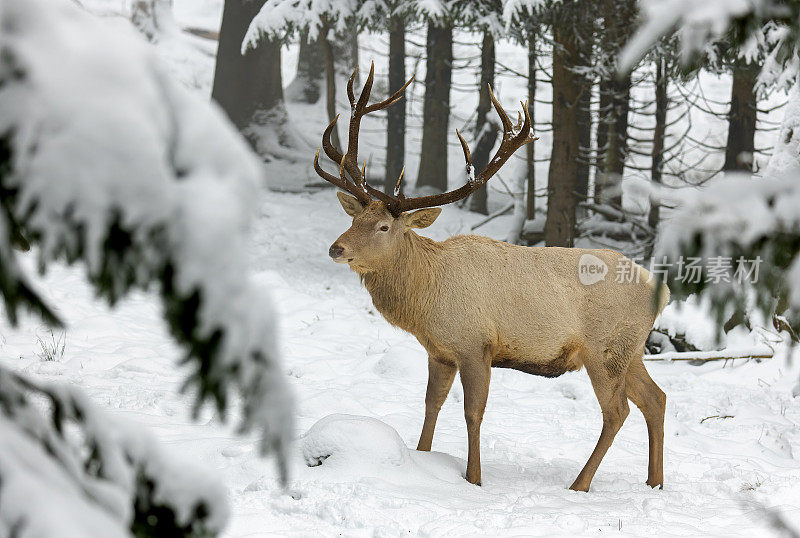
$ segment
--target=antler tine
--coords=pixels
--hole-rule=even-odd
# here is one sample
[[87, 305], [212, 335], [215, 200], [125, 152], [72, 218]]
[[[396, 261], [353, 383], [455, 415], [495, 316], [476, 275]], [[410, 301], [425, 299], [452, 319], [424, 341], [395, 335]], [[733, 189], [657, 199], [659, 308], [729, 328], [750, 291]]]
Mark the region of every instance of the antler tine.
[[[320, 177], [357, 197], [362, 203], [367, 204], [374, 198], [385, 203], [390, 212], [396, 216], [400, 213], [398, 204], [406, 200], [399, 190], [404, 171], [400, 175], [396, 185], [397, 199], [367, 184], [366, 163], [360, 170], [357, 162], [358, 154], [358, 142], [361, 118], [368, 113], [385, 108], [401, 99], [406, 89], [414, 79], [414, 75], [399, 89], [388, 98], [372, 105], [368, 103], [374, 81], [374, 62], [371, 62], [369, 74], [356, 102], [353, 87], [358, 68], [356, 67], [348, 80], [347, 92], [351, 107], [351, 112], [347, 150], [343, 155], [332, 143], [331, 135], [338, 119], [338, 114], [324, 131], [322, 147], [328, 157], [339, 165], [339, 178], [324, 171], [319, 164], [319, 150], [314, 159], [314, 168]], [[462, 140], [467, 156], [470, 153]]]
[[339, 186], [339, 178], [323, 170], [319, 164], [319, 158], [320, 148], [318, 148], [314, 158], [314, 168], [318, 175], [327, 181], [332, 183], [337, 186]]
[[338, 164], [343, 156], [333, 144], [331, 140], [331, 135], [340, 115], [337, 114], [333, 121], [329, 124], [323, 133], [322, 140], [322, 147], [329, 158]]
[[389, 195], [380, 190], [373, 188], [366, 180], [367, 176], [366, 172], [367, 164], [367, 160], [365, 159], [362, 171], [362, 177], [360, 181], [361, 187], [366, 190], [366, 192], [375, 198], [384, 202], [388, 206], [389, 206], [395, 203], [395, 200]]
[[[372, 62], [369, 74], [360, 94], [358, 101], [352, 106], [350, 122], [348, 143], [346, 155], [348, 172], [355, 178], [358, 171], [357, 159], [358, 149], [358, 142], [361, 119], [365, 113], [366, 104], [369, 98], [374, 78], [374, 62]], [[353, 75], [348, 83], [348, 94], [352, 95], [352, 83]]]
[[539, 139], [533, 135], [531, 131], [531, 119], [529, 113], [528, 102], [526, 101], [521, 103], [524, 116], [524, 122], [518, 133], [514, 138], [515, 141], [525, 139], [527, 139], [520, 144], [520, 146]]
[[361, 116], [368, 112], [366, 106], [370, 96], [374, 80], [374, 60], [371, 64], [369, 73], [356, 105], [356, 112]]
[[505, 111], [496, 98], [493, 92], [491, 85], [487, 85], [490, 97], [495, 109], [500, 117], [503, 127], [504, 131], [504, 136], [512, 130], [512, 123], [510, 119]]
[[348, 80], [347, 85], [347, 92], [348, 98], [352, 108], [355, 106], [355, 99], [353, 89], [353, 85], [355, 77], [358, 71], [358, 66], [357, 64]]
[[456, 133], [458, 137], [461, 144], [465, 159], [468, 177], [472, 177], [472, 169], [473, 165], [471, 159], [471, 154], [467, 143], [463, 137], [456, 128]]
[[[516, 124], [514, 126], [514, 130], [517, 131], [522, 127], [523, 121], [522, 112], [518, 112], [518, 120]], [[521, 102], [523, 108], [527, 107], [526, 106], [524, 102]]]
[[396, 216], [405, 211], [422, 208], [439, 206], [455, 202], [468, 196], [487, 182], [520, 147], [537, 139], [531, 133], [531, 122], [528, 107], [523, 103], [524, 120], [518, 133], [514, 135], [514, 129], [508, 116], [493, 94], [490, 86], [489, 89], [490, 97], [499, 115], [504, 128], [504, 134], [498, 149], [485, 168], [475, 177], [472, 167], [471, 154], [467, 144], [460, 132], [456, 131], [464, 153], [468, 178], [466, 183], [458, 189], [439, 194], [414, 198], [398, 199], [396, 203], [389, 208], [392, 214]]
[[361, 178], [360, 178], [362, 186], [366, 184], [366, 178], [367, 160], [365, 159], [361, 173]]
[[391, 96], [383, 101], [370, 105], [365, 109], [365, 113], [368, 113], [383, 109], [395, 103], [401, 99], [406, 89], [414, 79], [415, 77], [413, 74], [410, 79], [399, 89]]
[[368, 204], [371, 200], [367, 193], [359, 189], [352, 183], [347, 180], [344, 176], [341, 163], [340, 164], [340, 177], [335, 176], [322, 169], [319, 163], [319, 157], [320, 149], [318, 149], [314, 158], [314, 169], [319, 176], [341, 189], [355, 196], [363, 204]]
[[405, 198], [401, 190], [401, 184], [405, 170], [405, 166], [403, 166], [394, 188], [394, 196], [400, 199]]

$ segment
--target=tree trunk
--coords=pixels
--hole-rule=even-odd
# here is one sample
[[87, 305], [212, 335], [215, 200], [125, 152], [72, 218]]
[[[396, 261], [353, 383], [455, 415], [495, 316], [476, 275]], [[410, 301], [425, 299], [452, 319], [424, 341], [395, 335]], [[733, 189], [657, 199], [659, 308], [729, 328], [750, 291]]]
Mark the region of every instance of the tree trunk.
[[[480, 171], [489, 163], [490, 153], [496, 141], [498, 135], [497, 126], [486, 120], [492, 107], [488, 89], [489, 85], [494, 86], [495, 63], [495, 49], [494, 38], [489, 30], [484, 30], [481, 58], [481, 69], [479, 97], [476, 116], [475, 133], [474, 137], [477, 141], [472, 158], [475, 169]], [[483, 185], [470, 196], [469, 210], [488, 215], [487, 198], [487, 186]]]
[[285, 89], [286, 99], [291, 102], [297, 102], [311, 104], [317, 103], [321, 95], [321, 84], [325, 67], [323, 60], [322, 51], [319, 39], [308, 41], [308, 31], [300, 32], [297, 73], [294, 79]]
[[258, 126], [273, 126], [281, 133], [289, 123], [283, 99], [281, 72], [281, 46], [279, 42], [265, 39], [254, 49], [249, 49], [241, 55], [241, 45], [250, 23], [266, 1], [260, 0], [247, 2], [240, 0], [225, 0], [212, 93], [212, 98], [217, 101], [235, 125], [246, 134], [252, 145], [258, 150]]
[[[575, 229], [576, 190], [579, 173], [578, 155], [580, 144], [579, 116], [577, 104], [579, 100], [581, 87], [580, 78], [573, 70], [578, 57], [578, 48], [575, 28], [570, 17], [559, 16], [553, 26], [554, 49], [552, 64], [553, 111], [552, 116], [553, 139], [552, 152], [548, 174], [548, 195], [547, 218], [545, 224], [545, 242], [547, 246], [557, 246], [570, 247], [574, 245]], [[561, 9], [575, 8], [571, 1], [569, 6]]]
[[[583, 75], [579, 77], [581, 89], [577, 107], [579, 138], [578, 175], [576, 189], [579, 202], [588, 201], [589, 183], [591, 167], [592, 150], [591, 145], [591, 134], [592, 124], [591, 109], [593, 78], [588, 75]], [[590, 66], [592, 61], [592, 45], [591, 40], [585, 39], [579, 43], [579, 56], [578, 61], [580, 66]], [[578, 207], [577, 211], [579, 215], [584, 216], [585, 211]]]
[[[653, 140], [651, 168], [651, 179], [654, 184], [662, 184], [663, 154], [665, 142], [666, 118], [668, 103], [666, 68], [666, 62], [664, 57], [657, 57], [656, 62], [655, 111], [655, 126], [653, 136]], [[659, 213], [660, 209], [659, 204], [655, 199], [651, 197], [650, 209], [648, 217], [648, 223], [651, 228], [655, 229], [658, 225], [660, 217]]]
[[600, 180], [596, 185], [595, 200], [601, 204], [608, 204], [618, 207], [622, 207], [622, 197], [621, 182], [624, 171], [625, 161], [627, 156], [628, 118], [630, 99], [631, 78], [630, 74], [621, 80], [613, 79], [607, 83], [610, 93], [609, 100], [610, 106], [607, 124], [607, 149], [605, 153], [605, 160]]
[[756, 128], [757, 104], [755, 90], [759, 69], [758, 65], [749, 63], [745, 59], [737, 58], [732, 68], [733, 80], [731, 96], [731, 103], [728, 116], [728, 132], [724, 170], [753, 172], [754, 140]]
[[[531, 121], [534, 122], [535, 101], [536, 93], [536, 61], [537, 57], [536, 44], [537, 34], [532, 24], [528, 30], [528, 97], [529, 113], [531, 117]], [[526, 220], [531, 220], [535, 219], [536, 213], [536, 194], [535, 171], [535, 143], [526, 144], [527, 184], [526, 215]]]
[[[598, 86], [599, 95], [598, 118], [598, 122], [596, 138], [597, 149], [595, 157], [595, 164], [596, 172], [595, 180], [598, 184], [604, 169], [605, 159], [608, 149], [608, 134], [609, 130], [608, 126], [611, 119], [611, 92], [608, 80], [600, 79]], [[596, 184], [595, 189], [595, 203], [600, 203]]]
[[[403, 168], [405, 155], [406, 111], [406, 101], [403, 97], [399, 102], [387, 108], [387, 152], [384, 191], [390, 194], [392, 193]], [[389, 53], [388, 94], [392, 93], [401, 87], [406, 82], [405, 59], [405, 20], [398, 16], [392, 16], [389, 21]]]
[[600, 82], [601, 100], [601, 118], [605, 116], [602, 126], [606, 133], [598, 133], [598, 148], [603, 141], [605, 148], [602, 170], [598, 175], [595, 185], [595, 202], [599, 204], [608, 204], [618, 207], [622, 206], [622, 178], [628, 150], [628, 117], [630, 101], [631, 77], [629, 73], [624, 79], [619, 79], [616, 70], [615, 63], [621, 49], [626, 43], [634, 28], [633, 24], [637, 10], [635, 0], [605, 0], [598, 6], [602, 9], [604, 29], [600, 45], [602, 60], [602, 78]]
[[416, 188], [429, 187], [439, 191], [447, 190], [448, 125], [450, 110], [450, 93], [452, 69], [452, 27], [448, 24], [440, 27], [431, 21], [428, 26], [426, 49], [426, 67], [423, 132], [421, 154]]
[[[332, 45], [328, 39], [330, 28], [327, 24], [323, 24], [320, 34], [320, 43], [324, 67], [326, 84], [326, 110], [329, 124], [333, 121], [336, 116], [336, 76], [335, 59]], [[334, 146], [344, 153], [345, 149], [341, 146], [338, 134], [338, 124], [332, 131], [331, 136], [331, 140]]]

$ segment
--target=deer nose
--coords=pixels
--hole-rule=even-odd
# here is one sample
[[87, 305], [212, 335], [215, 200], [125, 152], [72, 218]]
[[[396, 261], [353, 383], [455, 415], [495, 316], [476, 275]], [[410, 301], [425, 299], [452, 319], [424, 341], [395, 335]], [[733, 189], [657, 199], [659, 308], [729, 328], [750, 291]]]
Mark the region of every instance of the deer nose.
[[333, 259], [335, 259], [341, 256], [344, 250], [343, 247], [339, 246], [339, 245], [335, 243], [330, 247], [329, 252], [329, 256]]

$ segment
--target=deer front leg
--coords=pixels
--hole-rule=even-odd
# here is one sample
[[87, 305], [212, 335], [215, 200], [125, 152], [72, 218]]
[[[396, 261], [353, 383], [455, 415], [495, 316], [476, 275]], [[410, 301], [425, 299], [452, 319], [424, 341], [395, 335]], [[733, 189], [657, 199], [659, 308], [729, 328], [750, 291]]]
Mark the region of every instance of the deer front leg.
[[468, 459], [466, 477], [467, 481], [481, 486], [480, 442], [480, 429], [489, 391], [490, 375], [490, 360], [468, 362], [460, 366], [460, 375], [464, 393], [464, 406], [468, 437]]
[[457, 368], [454, 364], [441, 362], [429, 356], [428, 363], [429, 374], [425, 402], [425, 418], [417, 449], [421, 451], [430, 451], [436, 423], [439, 412], [452, 386]]

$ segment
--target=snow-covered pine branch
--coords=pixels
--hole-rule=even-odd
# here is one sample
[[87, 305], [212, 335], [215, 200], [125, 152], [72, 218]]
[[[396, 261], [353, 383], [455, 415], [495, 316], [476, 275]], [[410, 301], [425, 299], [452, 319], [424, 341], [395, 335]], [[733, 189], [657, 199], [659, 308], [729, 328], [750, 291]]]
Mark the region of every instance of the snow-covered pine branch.
[[317, 39], [323, 26], [331, 25], [335, 33], [342, 34], [347, 33], [350, 25], [362, 26], [368, 22], [376, 20], [379, 15], [391, 13], [393, 8], [391, 0], [267, 0], [252, 21], [245, 35], [242, 45], [242, 53], [257, 46], [261, 39], [268, 36], [282, 36], [286, 31], [307, 30], [307, 39], [312, 41]]
[[133, 425], [110, 419], [91, 404], [81, 391], [71, 386], [38, 385], [0, 367], [0, 525], [0, 535], [18, 537], [57, 536], [65, 538], [94, 536], [108, 538], [133, 534], [152, 536], [214, 536], [222, 530], [228, 517], [225, 488], [205, 471], [182, 463], [162, 453], [148, 433]]
[[[715, 316], [720, 325], [735, 311], [760, 310], [766, 319], [783, 314], [795, 327], [800, 321], [800, 293], [792, 284], [800, 281], [800, 218], [797, 213], [800, 202], [800, 151], [792, 133], [797, 122], [799, 93], [796, 86], [787, 107], [779, 144], [761, 181], [747, 176], [729, 175], [705, 189], [691, 192], [681, 201], [678, 210], [662, 225], [655, 258], [667, 257], [672, 260], [670, 286], [677, 296], [697, 293], [711, 300]], [[620, 71], [628, 72], [659, 39], [674, 32], [680, 37], [684, 60], [703, 50], [726, 33], [729, 46], [741, 47], [739, 54], [747, 58], [754, 58], [761, 39], [761, 49], [766, 55], [766, 69], [777, 75], [772, 81], [786, 83], [795, 77], [800, 36], [794, 31], [780, 30], [796, 22], [800, 13], [800, 5], [769, 0], [755, 0], [748, 2], [709, 1], [700, 6], [689, 0], [652, 0], [644, 3], [645, 23], [624, 48], [618, 63]], [[759, 273], [750, 282], [734, 279], [711, 279], [705, 274], [698, 280], [681, 278], [679, 259], [723, 260], [737, 270], [742, 263], [756, 266]], [[738, 32], [729, 32], [735, 22]], [[762, 71], [761, 83], [767, 81]]]
[[792, 325], [800, 324], [800, 289], [795, 284], [800, 281], [800, 205], [800, 183], [796, 168], [777, 178], [755, 179], [745, 174], [730, 175], [703, 190], [693, 191], [682, 200], [681, 205], [662, 228], [654, 259], [688, 260], [700, 258], [711, 263], [716, 259], [730, 265], [732, 271], [743, 271], [742, 277], [715, 280], [706, 272], [698, 280], [681, 278], [679, 265], [675, 263], [670, 267], [670, 288], [677, 296], [699, 293], [710, 299], [720, 325], [731, 315], [734, 307], [749, 311], [753, 308], [760, 310], [767, 321], [773, 316], [776, 301], [783, 299], [789, 310], [784, 314]]
[[798, 73], [796, 24], [800, 13], [800, 4], [776, 0], [750, 0], [746, 1], [710, 0], [700, 5], [693, 0], [646, 0], [640, 3], [644, 22], [624, 48], [619, 56], [617, 64], [620, 71], [627, 72], [634, 68], [649, 50], [664, 36], [675, 33], [679, 36], [682, 58], [686, 62], [699, 53], [708, 52], [709, 44], [722, 38], [735, 23], [737, 27], [736, 36], [727, 35], [727, 46], [734, 45], [740, 56], [753, 60], [757, 50], [763, 51], [766, 57], [759, 84], [776, 84], [787, 87]]
[[291, 398], [281, 374], [276, 344], [275, 323], [268, 294], [248, 270], [247, 231], [263, 181], [260, 163], [218, 110], [182, 88], [169, 77], [151, 49], [126, 22], [96, 19], [68, 0], [4, 0], [0, 16], [0, 151], [0, 286], [11, 320], [20, 305], [41, 306], [42, 300], [26, 286], [8, 237], [17, 227], [38, 249], [41, 270], [55, 260], [84, 264], [98, 295], [113, 304], [132, 289], [158, 289], [171, 335], [184, 347], [192, 373], [186, 385], [196, 392], [196, 407], [212, 401], [222, 413], [231, 403], [230, 393], [239, 394], [242, 404], [241, 428], [261, 430], [261, 449], [276, 452], [283, 471], [286, 444], [292, 435]]
[[475, 9], [473, 3], [462, 0], [412, 0], [408, 1], [388, 0], [266, 0], [260, 11], [253, 19], [245, 35], [242, 45], [242, 53], [258, 46], [259, 41], [266, 37], [281, 37], [296, 30], [307, 30], [307, 39], [311, 41], [316, 40], [325, 26], [330, 26], [336, 34], [343, 34], [352, 30], [352, 25], [361, 26], [386, 20], [393, 14], [414, 14], [427, 20], [438, 22], [453, 19], [455, 12], [467, 16], [473, 25], [488, 25], [500, 31], [499, 10], [495, 13], [487, 9]]

